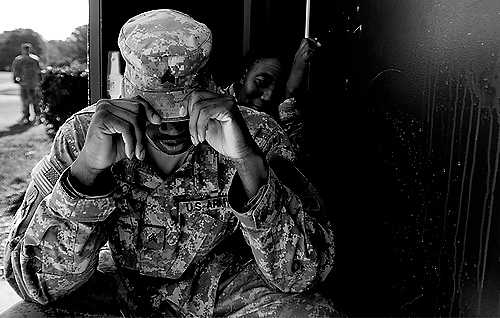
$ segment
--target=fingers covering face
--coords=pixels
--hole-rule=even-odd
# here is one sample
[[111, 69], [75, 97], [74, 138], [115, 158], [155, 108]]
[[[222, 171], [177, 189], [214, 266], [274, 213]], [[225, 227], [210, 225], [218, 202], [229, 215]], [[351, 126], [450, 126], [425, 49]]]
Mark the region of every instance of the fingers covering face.
[[136, 113], [140, 112], [141, 107], [145, 113], [147, 120], [154, 124], [161, 124], [161, 118], [157, 112], [154, 109], [145, 99], [140, 96], [137, 96], [132, 98], [127, 99], [123, 99], [109, 100], [113, 105], [130, 110]]
[[210, 120], [223, 121], [227, 116], [234, 104], [234, 100], [231, 96], [219, 95], [209, 92], [195, 92], [191, 98], [190, 103], [190, 114], [189, 129], [193, 143], [196, 145], [202, 142], [206, 139], [206, 134], [210, 121]]
[[102, 100], [98, 103], [96, 112], [98, 115], [104, 133], [112, 135], [117, 134], [121, 135], [125, 148], [125, 154], [130, 160], [134, 155], [140, 160], [144, 159], [145, 149], [143, 142], [144, 132], [146, 120], [155, 123], [160, 123], [160, 118], [151, 106], [144, 100], [134, 98], [132, 99], [124, 99]]

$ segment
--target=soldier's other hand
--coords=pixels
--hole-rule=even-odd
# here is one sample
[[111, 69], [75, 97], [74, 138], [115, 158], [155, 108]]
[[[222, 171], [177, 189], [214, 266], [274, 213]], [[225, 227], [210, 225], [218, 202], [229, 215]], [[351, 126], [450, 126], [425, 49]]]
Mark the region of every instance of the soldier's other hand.
[[145, 150], [143, 139], [145, 127], [147, 120], [155, 124], [160, 124], [160, 117], [150, 105], [145, 100], [140, 97], [125, 99], [105, 99], [97, 102], [96, 109], [89, 126], [84, 146], [80, 154], [78, 159], [83, 160], [87, 168], [96, 171], [101, 171], [107, 168], [116, 162], [126, 157], [132, 159], [134, 156], [141, 160], [145, 158]]
[[297, 94], [303, 83], [306, 71], [306, 67], [307, 63], [311, 60], [317, 50], [321, 45], [316, 39], [304, 38], [301, 42], [299, 48], [296, 52], [291, 70], [289, 77], [287, 81], [287, 93], [289, 96], [293, 96]]
[[309, 62], [316, 52], [321, 46], [320, 42], [316, 39], [310, 38], [304, 38], [295, 54], [293, 68], [304, 67], [307, 62]]
[[194, 91], [189, 98], [189, 111], [190, 115], [189, 128], [193, 144], [196, 145], [206, 140], [210, 146], [223, 155], [232, 159], [241, 159], [257, 152], [257, 147], [237, 106], [235, 100], [232, 96], [218, 94], [207, 91]]
[[18, 84], [19, 82], [20, 84], [20, 79], [21, 81], [20, 77], [15, 77], [14, 79], [14, 83]]

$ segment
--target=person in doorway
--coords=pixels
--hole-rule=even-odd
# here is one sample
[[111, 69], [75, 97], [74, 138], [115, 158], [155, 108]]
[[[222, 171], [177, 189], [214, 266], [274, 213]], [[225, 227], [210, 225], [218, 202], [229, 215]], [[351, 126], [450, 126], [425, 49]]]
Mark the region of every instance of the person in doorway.
[[[207, 90], [211, 86], [203, 70], [211, 52], [212, 35], [207, 26], [178, 11], [162, 9], [145, 12], [130, 19], [122, 27], [118, 41], [121, 53], [126, 62], [122, 98], [102, 100], [72, 116], [59, 130], [50, 153], [34, 169], [23, 204], [17, 213], [9, 236], [6, 254], [6, 278], [23, 299], [43, 305], [74, 304], [87, 300], [87, 309], [107, 299], [106, 310], [114, 308], [125, 316], [252, 317], [333, 317], [338, 315], [331, 302], [314, 291], [333, 267], [334, 247], [332, 226], [323, 213], [322, 203], [313, 187], [294, 167], [294, 153], [284, 132], [270, 116], [236, 104], [234, 97]], [[106, 277], [113, 277], [107, 285], [99, 268], [99, 250], [107, 242], [111, 250], [114, 268]]]
[[32, 106], [35, 114], [34, 124], [38, 124], [40, 120], [40, 94], [41, 70], [39, 61], [39, 57], [31, 52], [32, 46], [30, 43], [23, 43], [21, 46], [21, 54], [15, 58], [12, 64], [13, 81], [21, 86], [22, 113], [22, 117], [19, 123], [26, 124], [30, 123], [30, 105]]
[[302, 40], [295, 54], [294, 59], [287, 78], [286, 79], [287, 69], [280, 54], [272, 49], [260, 52], [252, 52], [247, 56], [243, 73], [240, 80], [230, 85], [225, 91], [236, 98], [239, 104], [267, 113], [277, 120], [288, 136], [298, 156], [299, 167], [306, 164], [304, 145], [304, 122], [297, 100], [304, 96], [307, 89], [308, 64], [321, 44], [315, 39], [308, 39]]

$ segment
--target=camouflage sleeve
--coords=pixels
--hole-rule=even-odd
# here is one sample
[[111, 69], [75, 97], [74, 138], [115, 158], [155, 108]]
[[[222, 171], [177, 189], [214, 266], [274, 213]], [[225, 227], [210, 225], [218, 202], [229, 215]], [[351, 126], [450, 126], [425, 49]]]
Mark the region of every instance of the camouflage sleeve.
[[231, 186], [229, 194], [229, 202], [241, 225], [241, 229], [247, 243], [251, 248], [256, 262], [268, 283], [284, 292], [301, 292], [307, 290], [326, 278], [333, 265], [334, 252], [333, 231], [332, 226], [323, 214], [323, 205], [316, 190], [311, 184], [291, 163], [290, 146], [282, 130], [278, 130], [266, 147], [267, 159], [269, 166], [269, 172], [267, 184], [261, 187], [256, 195], [241, 208], [237, 201], [242, 186], [239, 178], [235, 177]]
[[279, 120], [281, 126], [285, 131], [289, 139], [294, 150], [299, 157], [303, 155], [304, 149], [304, 123], [303, 118], [298, 109], [296, 99], [292, 97], [285, 100], [280, 104], [278, 108]]
[[96, 197], [86, 197], [76, 192], [68, 182], [67, 177], [69, 170], [68, 168], [75, 158], [83, 142], [84, 132], [78, 131], [73, 120], [61, 127], [52, 146], [51, 153], [40, 161], [32, 171], [32, 178], [21, 206], [16, 214], [10, 232], [5, 253], [5, 276], [9, 283], [23, 299], [44, 304], [48, 303], [74, 290], [86, 281], [92, 274], [97, 266], [98, 250], [105, 242], [103, 227], [105, 222], [100, 222], [107, 218], [114, 208], [112, 199], [108, 196]]

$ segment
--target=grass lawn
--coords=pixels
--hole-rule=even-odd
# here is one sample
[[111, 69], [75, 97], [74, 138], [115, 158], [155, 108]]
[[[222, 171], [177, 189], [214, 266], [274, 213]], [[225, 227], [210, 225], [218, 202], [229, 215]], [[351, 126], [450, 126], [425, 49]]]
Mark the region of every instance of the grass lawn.
[[19, 133], [0, 137], [0, 210], [4, 215], [9, 206], [23, 193], [26, 188], [30, 178], [30, 173], [35, 164], [45, 155], [49, 153], [51, 140], [45, 133], [45, 128], [42, 124]]

